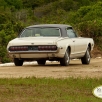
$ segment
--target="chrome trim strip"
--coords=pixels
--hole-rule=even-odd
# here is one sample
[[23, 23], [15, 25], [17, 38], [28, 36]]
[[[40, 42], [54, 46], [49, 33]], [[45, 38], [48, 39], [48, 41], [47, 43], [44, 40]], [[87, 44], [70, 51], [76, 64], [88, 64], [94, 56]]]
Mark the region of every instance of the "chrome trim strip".
[[25, 54], [38, 53], [57, 53], [59, 51], [57, 50], [55, 51], [11, 51], [13, 52], [9, 51], [9, 54]]

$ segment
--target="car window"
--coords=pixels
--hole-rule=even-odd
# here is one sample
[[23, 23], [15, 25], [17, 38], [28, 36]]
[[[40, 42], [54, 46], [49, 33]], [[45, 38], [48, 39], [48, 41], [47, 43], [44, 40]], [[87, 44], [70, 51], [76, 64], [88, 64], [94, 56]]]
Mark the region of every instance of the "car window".
[[60, 34], [60, 29], [58, 28], [52, 28], [48, 27], [50, 28], [45, 27], [43, 28], [28, 28], [23, 31], [20, 36], [21, 37], [38, 37], [42, 36], [45, 37], [58, 37], [62, 34]]
[[31, 35], [31, 31], [30, 30], [26, 30], [26, 28], [22, 33], [21, 37], [22, 36], [23, 37], [27, 37]]
[[41, 29], [43, 37], [44, 36], [50, 36], [48, 37], [53, 36], [60, 36], [60, 32], [58, 28], [45, 28]]
[[77, 36], [73, 29], [67, 29], [67, 34], [69, 38], [76, 38]]

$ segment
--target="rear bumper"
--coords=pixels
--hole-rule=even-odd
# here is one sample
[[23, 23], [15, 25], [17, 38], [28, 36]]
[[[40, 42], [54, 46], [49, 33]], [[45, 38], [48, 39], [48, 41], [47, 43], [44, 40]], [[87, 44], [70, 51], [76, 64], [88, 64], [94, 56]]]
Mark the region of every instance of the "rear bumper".
[[12, 58], [22, 58], [20, 59], [24, 58], [27, 59], [25, 58], [30, 59], [35, 59], [46, 58], [44, 59], [51, 58], [61, 58], [65, 55], [62, 53], [63, 54], [56, 52], [49, 52], [43, 53], [45, 52], [42, 53], [38, 53], [36, 52], [34, 53], [35, 52], [31, 53], [24, 52], [26, 53], [9, 53], [9, 56]]
[[48, 59], [53, 58], [63, 58], [65, 53], [65, 48], [63, 48], [63, 49], [59, 47], [57, 50], [53, 51], [8, 51], [9, 55], [11, 58], [15, 58], [28, 59], [36, 59], [34, 60], [42, 58]]

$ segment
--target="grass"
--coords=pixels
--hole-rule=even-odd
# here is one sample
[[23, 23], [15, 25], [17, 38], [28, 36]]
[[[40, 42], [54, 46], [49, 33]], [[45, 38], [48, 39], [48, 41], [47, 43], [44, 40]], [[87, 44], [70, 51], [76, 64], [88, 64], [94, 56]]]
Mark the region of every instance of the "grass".
[[1, 77], [0, 82], [0, 102], [102, 102], [102, 99], [99, 99], [94, 96], [93, 97], [92, 90], [97, 86], [102, 85], [102, 78], [98, 79], [94, 79], [88, 78], [84, 79], [78, 78], [70, 78], [62, 79], [44, 78], [37, 78], [34, 77], [30, 78], [23, 78], [13, 79], [15, 78], [7, 79], [8, 78], [2, 79]]

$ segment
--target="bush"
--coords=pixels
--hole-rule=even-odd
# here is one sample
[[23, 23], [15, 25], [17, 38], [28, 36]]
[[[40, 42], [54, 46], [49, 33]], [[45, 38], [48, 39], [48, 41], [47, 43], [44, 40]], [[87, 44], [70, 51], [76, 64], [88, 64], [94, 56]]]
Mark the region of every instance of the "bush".
[[94, 39], [95, 42], [99, 42], [99, 39], [102, 35], [102, 20], [96, 20], [92, 21], [86, 21], [78, 24], [78, 28], [76, 29], [79, 29], [81, 31], [81, 35], [86, 37], [90, 37]]

